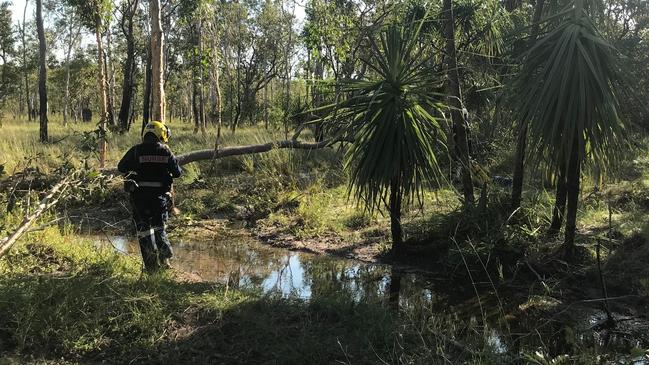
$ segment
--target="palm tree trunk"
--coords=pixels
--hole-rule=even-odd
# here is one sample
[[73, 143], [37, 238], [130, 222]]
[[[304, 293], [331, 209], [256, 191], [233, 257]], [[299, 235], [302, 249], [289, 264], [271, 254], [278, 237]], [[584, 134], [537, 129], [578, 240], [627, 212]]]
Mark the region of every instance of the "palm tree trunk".
[[[528, 130], [527, 121], [521, 120], [518, 132], [517, 144], [514, 165], [514, 169], [512, 185], [511, 210], [514, 211], [520, 207], [524, 176], [524, 161], [526, 149], [527, 131]], [[530, 45], [534, 43], [538, 35], [539, 29], [538, 21], [540, 21], [543, 11], [545, 0], [537, 0], [535, 9], [532, 20], [533, 24], [531, 32]]]
[[445, 22], [446, 53], [447, 59], [447, 68], [449, 85], [451, 112], [451, 116], [453, 123], [453, 130], [455, 142], [455, 150], [456, 156], [460, 162], [462, 175], [461, 178], [463, 192], [466, 206], [472, 206], [475, 202], [471, 174], [467, 130], [467, 125], [462, 112], [462, 97], [457, 66], [456, 48], [455, 41], [454, 17], [453, 13], [452, 0], [443, 0], [443, 10]]
[[403, 244], [403, 234], [401, 222], [401, 212], [402, 202], [400, 177], [398, 176], [392, 179], [390, 190], [390, 198], [389, 205], [391, 224], [391, 233], [393, 242], [392, 251], [394, 253], [401, 251]]
[[36, 15], [37, 29], [39, 41], [39, 62], [40, 66], [39, 73], [39, 95], [40, 127], [40, 142], [48, 142], [48, 130], [47, 107], [47, 90], [46, 86], [47, 76], [46, 51], [46, 47], [43, 22], [42, 13], [42, 0], [37, 0], [36, 5]]
[[566, 258], [574, 258], [575, 248], [574, 242], [576, 231], [576, 219], [580, 186], [580, 178], [581, 160], [578, 149], [579, 147], [577, 137], [575, 137], [569, 162], [567, 172], [567, 178], [566, 182], [567, 192], [567, 203], [566, 224], [564, 245], [566, 256]]
[[557, 185], [556, 189], [555, 202], [553, 210], [551, 226], [550, 225], [549, 232], [551, 234], [556, 234], [560, 231], [565, 213], [566, 202], [567, 196], [566, 173], [565, 164], [561, 164], [561, 165], [557, 174]]

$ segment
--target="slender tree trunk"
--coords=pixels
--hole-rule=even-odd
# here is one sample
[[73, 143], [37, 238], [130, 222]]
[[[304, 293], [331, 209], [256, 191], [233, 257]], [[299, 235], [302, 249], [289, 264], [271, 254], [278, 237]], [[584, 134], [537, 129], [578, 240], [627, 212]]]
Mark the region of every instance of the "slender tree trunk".
[[45, 38], [42, 14], [42, 0], [36, 0], [36, 19], [39, 42], [39, 62], [40, 66], [39, 71], [39, 92], [40, 138], [40, 142], [48, 142], [47, 96], [47, 87], [46, 83], [47, 79], [46, 48]]
[[[192, 79], [192, 113], [194, 121], [194, 133], [198, 133], [201, 127], [200, 116], [200, 112], [198, 103], [199, 95], [198, 90], [199, 84], [195, 75]], [[196, 73], [195, 69], [193, 72]]]
[[99, 143], [100, 161], [100, 167], [103, 168], [105, 164], [107, 144], [106, 140], [107, 116], [107, 96], [106, 77], [104, 73], [105, 67], [104, 68], [103, 46], [101, 33], [102, 25], [101, 19], [98, 14], [95, 19], [95, 32], [98, 50], [98, 69], [99, 73], [98, 77], [100, 97], [100, 133], [101, 135]]
[[151, 31], [151, 47], [152, 91], [151, 95], [152, 101], [152, 119], [156, 121], [164, 122], [165, 114], [165, 105], [164, 82], [163, 71], [164, 73], [163, 56], [163, 36], [161, 26], [161, 15], [160, 0], [150, 0], [150, 5]]
[[204, 51], [203, 39], [202, 35], [203, 31], [202, 19], [199, 23], [198, 33], [199, 55], [200, 59], [199, 66], [199, 91], [198, 95], [199, 99], [199, 106], [200, 128], [202, 133], [204, 134], [206, 125], [205, 107], [204, 78], [204, 68], [202, 62]]
[[32, 113], [33, 109], [30, 92], [28, 77], [27, 61], [26, 52], [26, 35], [25, 37], [26, 29], [26, 13], [29, 0], [25, 0], [25, 5], [23, 15], [23, 23], [21, 35], [22, 41], [22, 49], [23, 71], [25, 87], [25, 100], [27, 109], [28, 121], [32, 121]]
[[564, 245], [566, 256], [566, 258], [573, 258], [575, 251], [576, 218], [578, 206], [578, 202], [580, 186], [581, 159], [579, 155], [579, 147], [577, 137], [575, 137], [569, 162], [567, 172], [567, 178], [566, 182], [567, 192], [567, 201], [566, 224]]
[[215, 84], [216, 100], [217, 128], [217, 134], [215, 144], [215, 149], [219, 150], [217, 149], [220, 143], [221, 137], [222, 115], [222, 95], [220, 85], [220, 75], [218, 53], [218, 49], [216, 46], [216, 42], [214, 42], [213, 51], [214, 49], [214, 66]]
[[556, 234], [560, 231], [565, 213], [566, 200], [567, 196], [566, 173], [565, 164], [562, 163], [557, 174], [557, 178], [555, 199], [555, 203], [553, 208], [552, 221], [549, 230], [549, 234]]
[[391, 233], [393, 242], [392, 251], [394, 253], [401, 251], [403, 244], [403, 234], [401, 220], [402, 197], [401, 194], [401, 181], [399, 176], [392, 178], [390, 189], [390, 199], [389, 203], [391, 224]]
[[75, 44], [79, 36], [81, 31], [81, 27], [77, 25], [76, 34], [73, 28], [75, 22], [70, 21], [69, 35], [69, 39], [68, 46], [66, 54], [66, 65], [65, 69], [66, 73], [65, 80], [65, 94], [64, 99], [63, 122], [66, 127], [68, 123], [68, 119], [70, 112], [70, 89], [69, 91], [71, 73], [70, 62], [71, 54]]
[[241, 71], [241, 64], [242, 54], [241, 56], [242, 51], [240, 46], [237, 46], [237, 53], [236, 76], [236, 99], [235, 116], [233, 122], [231, 131], [233, 135], [234, 134], [239, 123], [240, 118], [241, 114], [242, 104], [240, 75]]
[[[511, 207], [512, 212], [520, 207], [523, 186], [524, 178], [524, 162], [526, 151], [526, 145], [528, 126], [528, 121], [521, 120], [519, 125], [514, 167], [512, 186]], [[537, 0], [533, 18], [533, 26], [531, 31], [530, 46], [535, 42], [538, 35], [539, 29], [538, 22], [540, 21], [542, 14], [545, 0]]]
[[467, 125], [462, 112], [462, 97], [457, 66], [453, 9], [451, 0], [443, 0], [443, 9], [445, 24], [446, 51], [449, 87], [450, 95], [451, 115], [455, 140], [455, 152], [461, 165], [462, 177], [462, 188], [465, 200], [465, 205], [470, 206], [474, 205], [473, 183], [472, 183], [468, 141], [467, 134]]
[[147, 58], [145, 76], [145, 86], [143, 98], [143, 122], [141, 128], [141, 133], [143, 133], [145, 127], [150, 120], [151, 102], [152, 79], [151, 56], [151, 52], [150, 47], [147, 51]]
[[135, 43], [133, 33], [133, 18], [138, 7], [138, 0], [135, 0], [131, 7], [126, 8], [128, 12], [123, 15], [128, 18], [126, 28], [122, 27], [126, 41], [127, 50], [126, 54], [126, 58], [123, 69], [122, 99], [121, 102], [119, 116], [118, 115], [120, 130], [123, 132], [129, 130], [130, 124], [130, 114], [133, 96], [134, 82], [135, 54]]
[[107, 111], [108, 124], [111, 126], [115, 126], [115, 118], [114, 114], [115, 106], [115, 73], [113, 65], [112, 48], [112, 33], [110, 27], [106, 27], [106, 42], [107, 40], [105, 56], [106, 55], [105, 61], [105, 65], [108, 88]]

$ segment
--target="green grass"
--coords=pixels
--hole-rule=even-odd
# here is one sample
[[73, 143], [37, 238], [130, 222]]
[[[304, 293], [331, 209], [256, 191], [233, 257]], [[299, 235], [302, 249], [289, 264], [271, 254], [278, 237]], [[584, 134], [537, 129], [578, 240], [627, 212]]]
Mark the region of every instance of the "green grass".
[[[284, 364], [348, 362], [374, 364], [382, 359], [391, 363], [429, 363], [447, 356], [472, 360], [440, 336], [441, 331], [449, 336], [449, 324], [443, 316], [397, 316], [379, 301], [358, 302], [337, 293], [317, 297], [308, 302], [293, 298], [263, 296], [259, 293], [228, 289], [213, 283], [183, 282], [166, 273], [142, 276], [138, 259], [93, 246], [91, 240], [61, 233], [57, 227], [30, 234], [18, 247], [0, 262], [0, 331], [3, 355], [19, 359], [29, 355], [56, 363], [70, 361], [157, 363], [264, 363], [269, 361]], [[489, 358], [489, 347], [468, 332], [463, 339], [473, 349], [479, 350], [479, 358]]]

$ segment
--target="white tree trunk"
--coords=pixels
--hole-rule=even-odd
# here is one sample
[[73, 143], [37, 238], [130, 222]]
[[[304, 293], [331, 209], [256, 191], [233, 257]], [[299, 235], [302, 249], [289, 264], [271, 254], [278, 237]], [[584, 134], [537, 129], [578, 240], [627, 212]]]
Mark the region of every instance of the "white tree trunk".
[[151, 35], [151, 45], [152, 85], [152, 107], [151, 120], [164, 122], [165, 112], [165, 101], [163, 77], [163, 35], [161, 25], [161, 13], [160, 0], [150, 0]]

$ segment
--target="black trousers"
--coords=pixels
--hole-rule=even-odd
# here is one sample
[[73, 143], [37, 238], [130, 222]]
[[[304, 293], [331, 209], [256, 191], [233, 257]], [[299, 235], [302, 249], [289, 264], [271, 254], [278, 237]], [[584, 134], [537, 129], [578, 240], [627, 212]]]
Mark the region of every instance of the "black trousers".
[[165, 225], [168, 219], [168, 209], [171, 203], [169, 195], [163, 194], [156, 194], [138, 190], [131, 194], [130, 198], [141, 252], [146, 271], [154, 271], [160, 268], [162, 261], [173, 256], [173, 252], [165, 230]]

